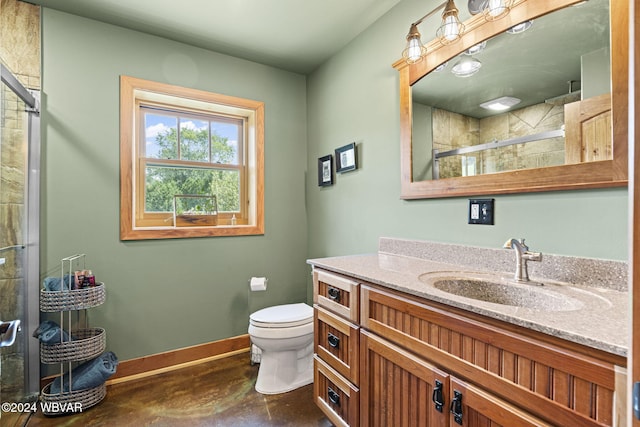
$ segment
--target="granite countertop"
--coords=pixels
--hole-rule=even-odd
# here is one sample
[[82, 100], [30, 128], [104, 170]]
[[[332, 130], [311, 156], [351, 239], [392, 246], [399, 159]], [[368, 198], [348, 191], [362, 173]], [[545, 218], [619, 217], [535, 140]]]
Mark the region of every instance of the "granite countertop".
[[618, 355], [626, 357], [628, 336], [628, 298], [625, 262], [600, 260], [552, 255], [544, 255], [541, 263], [528, 262], [531, 280], [545, 283], [544, 292], [552, 292], [559, 303], [576, 302], [573, 306], [559, 310], [536, 309], [491, 303], [459, 296], [437, 289], [429, 284], [429, 278], [442, 272], [472, 272], [477, 275], [496, 273], [504, 277], [512, 277], [515, 270], [515, 256], [511, 251], [396, 239], [380, 238], [379, 253], [313, 259], [307, 260], [312, 266], [343, 274], [368, 282], [500, 320]]

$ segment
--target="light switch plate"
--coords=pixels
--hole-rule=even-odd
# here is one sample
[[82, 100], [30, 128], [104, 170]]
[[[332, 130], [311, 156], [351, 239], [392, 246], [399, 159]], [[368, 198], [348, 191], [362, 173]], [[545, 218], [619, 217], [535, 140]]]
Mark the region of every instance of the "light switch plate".
[[473, 224], [494, 225], [494, 199], [469, 199], [469, 208], [468, 223]]

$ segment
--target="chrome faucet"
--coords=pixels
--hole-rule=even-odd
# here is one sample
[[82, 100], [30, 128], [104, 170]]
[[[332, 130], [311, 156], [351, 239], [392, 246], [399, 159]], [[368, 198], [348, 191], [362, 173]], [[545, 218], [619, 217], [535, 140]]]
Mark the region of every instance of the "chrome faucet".
[[514, 249], [516, 253], [516, 271], [514, 277], [517, 282], [530, 282], [527, 267], [527, 261], [542, 261], [542, 254], [539, 252], [530, 252], [523, 238], [519, 240], [513, 238], [506, 241], [503, 248], [510, 249]]

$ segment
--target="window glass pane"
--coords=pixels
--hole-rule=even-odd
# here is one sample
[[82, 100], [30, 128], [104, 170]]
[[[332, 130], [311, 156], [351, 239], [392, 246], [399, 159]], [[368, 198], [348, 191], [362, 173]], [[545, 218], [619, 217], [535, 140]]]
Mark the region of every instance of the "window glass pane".
[[142, 155], [149, 158], [178, 159], [177, 140], [177, 117], [164, 115], [153, 113], [144, 113], [144, 129], [145, 153]]
[[240, 178], [238, 170], [211, 170], [154, 166], [148, 166], [146, 170], [145, 193], [145, 212], [173, 212], [173, 196], [183, 194], [190, 195], [217, 195], [218, 211], [239, 211], [240, 203]]
[[183, 160], [209, 162], [209, 145], [208, 122], [203, 120], [181, 117], [180, 120], [180, 158]]
[[238, 121], [233, 122], [223, 121], [211, 121], [212, 148], [212, 163], [231, 164], [239, 165], [238, 144], [242, 142], [238, 140], [241, 133], [242, 122]]
[[217, 170], [212, 172], [213, 177], [212, 182], [213, 194], [217, 195], [218, 208], [220, 212], [240, 212], [240, 174], [238, 170]]

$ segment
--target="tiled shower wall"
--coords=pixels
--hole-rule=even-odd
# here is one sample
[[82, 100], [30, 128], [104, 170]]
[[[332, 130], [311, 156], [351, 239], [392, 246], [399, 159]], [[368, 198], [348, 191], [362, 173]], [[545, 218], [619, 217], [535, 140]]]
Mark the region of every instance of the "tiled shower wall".
[[[26, 146], [26, 121], [23, 102], [4, 85], [2, 85], [1, 101], [3, 110], [0, 123], [0, 247], [24, 243], [25, 200]], [[39, 7], [15, 0], [0, 0], [0, 61], [29, 89], [40, 90], [40, 11]], [[7, 260], [0, 268], [0, 313], [5, 321], [19, 318], [23, 308], [22, 280], [24, 276], [23, 267], [19, 262], [19, 252], [12, 249], [1, 254]], [[23, 380], [22, 343], [17, 340], [14, 346], [2, 348], [2, 399], [11, 399], [12, 391], [18, 397], [22, 392]], [[22, 333], [29, 335], [27, 330]]]
[[[440, 151], [446, 151], [458, 148], [486, 143], [495, 140], [501, 141], [506, 139], [548, 131], [560, 129], [564, 122], [564, 107], [542, 103], [510, 112], [482, 119], [477, 119], [433, 108], [433, 146]], [[487, 150], [465, 155], [476, 159], [476, 174], [481, 174], [558, 165], [564, 164], [564, 138], [560, 137], [545, 140]], [[462, 164], [460, 156], [453, 156], [440, 159], [440, 177], [444, 178], [462, 176]]]

